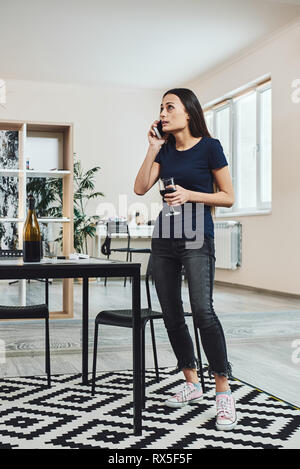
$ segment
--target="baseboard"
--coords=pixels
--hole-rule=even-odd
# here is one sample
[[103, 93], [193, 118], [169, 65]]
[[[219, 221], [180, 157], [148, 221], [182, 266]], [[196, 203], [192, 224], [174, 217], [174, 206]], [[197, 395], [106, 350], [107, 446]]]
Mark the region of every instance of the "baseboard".
[[250, 286], [238, 284], [230, 282], [221, 281], [219, 280], [215, 280], [214, 283], [216, 285], [224, 286], [228, 287], [232, 287], [236, 289], [246, 290], [253, 291], [260, 293], [268, 294], [274, 296], [280, 296], [292, 298], [300, 299], [300, 294], [296, 294], [285, 292], [266, 289]]

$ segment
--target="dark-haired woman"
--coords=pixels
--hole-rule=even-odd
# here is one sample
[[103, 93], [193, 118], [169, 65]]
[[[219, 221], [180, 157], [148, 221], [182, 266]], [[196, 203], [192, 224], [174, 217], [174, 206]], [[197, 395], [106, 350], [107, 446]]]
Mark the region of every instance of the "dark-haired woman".
[[[211, 137], [207, 128], [202, 108], [196, 96], [190, 89], [177, 88], [168, 91], [164, 94], [161, 105], [160, 114], [164, 136], [160, 140], [153, 129], [160, 121], [155, 121], [148, 132], [149, 148], [144, 161], [136, 177], [134, 189], [136, 194], [143, 195], [161, 178], [174, 177], [176, 192], [164, 196], [165, 203], [174, 207], [192, 203], [193, 209], [193, 225], [195, 229], [195, 207], [198, 202], [204, 204], [204, 244], [196, 249], [187, 248], [185, 234], [179, 239], [171, 228], [170, 237], [152, 237], [152, 251], [155, 285], [169, 339], [178, 362], [177, 369], [182, 370], [186, 381], [181, 391], [166, 401], [167, 406], [178, 408], [201, 399], [203, 394], [197, 373], [197, 360], [195, 356], [193, 344], [184, 316], [181, 294], [181, 273], [183, 264], [187, 279], [191, 306], [196, 326], [199, 328], [203, 347], [209, 364], [209, 374], [214, 375], [216, 386], [216, 428], [222, 430], [232, 430], [237, 422], [234, 399], [232, 395], [227, 378], [231, 376], [231, 366], [227, 358], [227, 352], [223, 329], [213, 307], [213, 290], [215, 261], [214, 238], [214, 228], [211, 212], [213, 206], [231, 207], [234, 202], [234, 193], [227, 162], [220, 141]], [[219, 191], [214, 193], [213, 182], [218, 186]], [[164, 215], [160, 211], [159, 218]]]

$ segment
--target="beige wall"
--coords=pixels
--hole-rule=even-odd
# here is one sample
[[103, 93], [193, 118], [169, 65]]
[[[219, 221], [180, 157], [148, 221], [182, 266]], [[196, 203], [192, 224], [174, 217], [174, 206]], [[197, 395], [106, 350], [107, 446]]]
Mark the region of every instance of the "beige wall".
[[231, 91], [267, 73], [271, 74], [273, 92], [272, 97], [272, 213], [268, 215], [233, 217], [227, 218], [238, 220], [243, 224], [243, 232], [242, 267], [235, 271], [217, 269], [215, 279], [227, 282], [289, 293], [300, 294], [300, 218], [299, 214], [300, 192], [300, 103], [294, 103], [291, 97], [293, 91], [292, 82], [296, 79], [300, 79], [300, 18], [299, 20], [241, 56], [236, 58], [213, 72], [185, 85], [195, 91], [202, 105]]

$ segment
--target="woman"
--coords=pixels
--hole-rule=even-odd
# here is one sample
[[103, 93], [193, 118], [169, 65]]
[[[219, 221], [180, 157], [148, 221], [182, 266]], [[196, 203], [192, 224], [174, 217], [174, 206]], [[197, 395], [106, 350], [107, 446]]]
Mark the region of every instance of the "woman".
[[[193, 223], [195, 223], [195, 207], [198, 202], [204, 204], [204, 244], [196, 249], [186, 248], [184, 234], [180, 240], [171, 230], [170, 237], [152, 237], [152, 251], [155, 285], [169, 339], [178, 361], [178, 370], [182, 370], [186, 381], [181, 391], [166, 401], [167, 406], [178, 408], [201, 399], [203, 395], [197, 372], [197, 360], [194, 353], [193, 343], [184, 316], [181, 295], [181, 273], [183, 264], [188, 283], [190, 303], [196, 325], [199, 329], [202, 343], [209, 365], [210, 376], [214, 375], [216, 386], [216, 428], [223, 430], [232, 430], [237, 422], [234, 399], [231, 393], [227, 378], [231, 376], [231, 366], [227, 359], [227, 352], [223, 329], [213, 309], [213, 288], [215, 263], [214, 232], [211, 210], [216, 206], [232, 207], [234, 200], [234, 193], [227, 161], [219, 140], [212, 138], [208, 131], [200, 103], [192, 91], [184, 88], [176, 88], [166, 92], [163, 97], [160, 112], [160, 117], [164, 134], [163, 138], [158, 138], [154, 130], [159, 121], [153, 123], [148, 133], [149, 148], [144, 161], [136, 177], [134, 190], [137, 195], [144, 195], [156, 183], [159, 178], [174, 177], [176, 191], [165, 195], [164, 199], [168, 205], [174, 207], [192, 203], [193, 207]], [[214, 179], [219, 191], [214, 193], [213, 188]]]

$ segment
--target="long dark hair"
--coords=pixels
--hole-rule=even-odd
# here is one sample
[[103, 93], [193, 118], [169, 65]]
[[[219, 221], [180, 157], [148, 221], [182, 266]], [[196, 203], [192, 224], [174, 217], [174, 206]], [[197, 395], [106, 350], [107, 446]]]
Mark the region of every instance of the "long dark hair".
[[[189, 129], [193, 137], [211, 137], [206, 124], [204, 114], [200, 103], [197, 97], [194, 92], [189, 89], [185, 88], [175, 88], [171, 89], [164, 93], [163, 98], [168, 94], [173, 94], [178, 96], [184, 106], [186, 111], [190, 118], [188, 122]], [[176, 141], [174, 136], [171, 133], [168, 137], [167, 144], [175, 145]], [[213, 192], [218, 192], [218, 188], [214, 180], [213, 185]], [[211, 206], [211, 213], [215, 216], [215, 206]]]
[[[203, 111], [200, 103], [194, 92], [189, 89], [185, 88], [174, 88], [164, 93], [163, 98], [168, 94], [174, 94], [178, 96], [184, 106], [186, 111], [190, 118], [188, 122], [190, 132], [192, 136], [196, 138], [206, 136], [211, 137], [206, 125]], [[171, 133], [168, 138], [168, 143], [175, 144], [175, 138]]]

